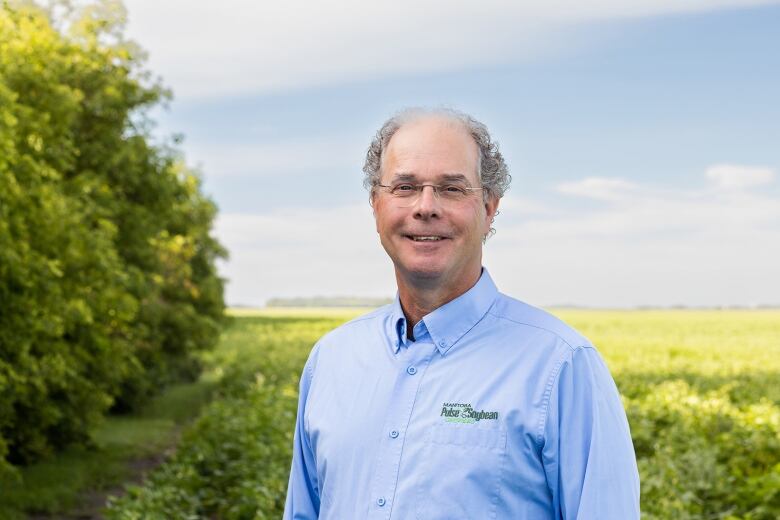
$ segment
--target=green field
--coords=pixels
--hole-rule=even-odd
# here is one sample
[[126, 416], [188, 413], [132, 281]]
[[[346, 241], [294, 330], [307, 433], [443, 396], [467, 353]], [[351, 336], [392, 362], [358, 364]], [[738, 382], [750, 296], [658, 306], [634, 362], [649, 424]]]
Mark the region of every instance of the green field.
[[[605, 356], [621, 391], [628, 414], [638, 458], [642, 484], [642, 506], [644, 519], [778, 519], [780, 510], [780, 311], [557, 311], [553, 311], [588, 336]], [[184, 435], [176, 454], [142, 486], [132, 487], [128, 495], [114, 502], [109, 518], [280, 518], [284, 502], [296, 407], [298, 375], [313, 343], [325, 332], [356, 314], [345, 309], [317, 317], [314, 312], [239, 312], [206, 362], [219, 379], [217, 397]]]

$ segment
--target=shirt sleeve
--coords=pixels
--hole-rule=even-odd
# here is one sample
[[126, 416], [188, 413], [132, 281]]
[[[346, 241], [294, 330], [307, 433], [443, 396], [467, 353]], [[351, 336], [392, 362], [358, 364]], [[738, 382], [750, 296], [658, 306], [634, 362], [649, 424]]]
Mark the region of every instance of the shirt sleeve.
[[320, 501], [317, 477], [316, 462], [305, 428], [304, 421], [307, 400], [313, 376], [313, 372], [316, 361], [317, 346], [315, 346], [302, 372], [299, 387], [299, 398], [293, 445], [293, 455], [283, 518], [285, 520], [307, 520], [319, 518]]
[[617, 388], [604, 362], [593, 347], [580, 347], [569, 351], [552, 377], [543, 436], [542, 457], [557, 519], [570, 520], [631, 520], [640, 518], [638, 469], [628, 423]]

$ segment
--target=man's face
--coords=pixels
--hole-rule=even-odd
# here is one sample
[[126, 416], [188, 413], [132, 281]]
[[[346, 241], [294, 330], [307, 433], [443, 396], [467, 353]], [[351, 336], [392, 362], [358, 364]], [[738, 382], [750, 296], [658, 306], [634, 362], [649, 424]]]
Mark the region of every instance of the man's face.
[[[372, 196], [376, 226], [382, 245], [394, 263], [397, 273], [406, 281], [442, 287], [459, 286], [468, 281], [474, 282], [481, 265], [482, 239], [489, 230], [499, 202], [492, 198], [486, 203], [481, 190], [472, 190], [463, 200], [454, 202], [434, 195], [433, 189], [426, 187], [414, 203], [394, 197], [384, 189], [378, 188]], [[471, 187], [481, 187], [478, 175], [478, 148], [472, 137], [461, 124], [444, 118], [427, 117], [405, 123], [392, 137], [383, 155], [381, 184], [392, 185], [401, 180], [415, 184], [443, 184], [457, 180]], [[423, 242], [420, 237], [437, 237]]]

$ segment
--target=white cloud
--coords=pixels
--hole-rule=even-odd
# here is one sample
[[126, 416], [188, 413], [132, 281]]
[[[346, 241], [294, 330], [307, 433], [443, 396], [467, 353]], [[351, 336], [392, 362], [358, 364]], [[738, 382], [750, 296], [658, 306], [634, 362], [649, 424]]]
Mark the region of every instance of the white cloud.
[[[631, 187], [599, 208], [572, 208], [561, 199], [549, 201], [508, 197], [502, 203], [503, 214], [496, 222], [497, 233], [485, 247], [485, 263], [504, 292], [538, 305], [569, 303], [594, 306], [755, 304], [780, 303], [780, 200], [763, 192], [713, 190], [707, 186], [682, 191], [632, 182]], [[396, 290], [392, 266], [378, 242], [369, 205], [361, 204], [324, 210], [288, 209], [264, 215], [224, 214], [219, 217], [215, 233], [231, 252], [231, 260], [221, 267], [223, 275], [231, 279], [227, 293], [229, 303], [261, 304], [270, 297], [323, 295], [392, 296]]]
[[[746, 232], [758, 226], [769, 225], [776, 228], [780, 222], [780, 203], [771, 197], [737, 191], [711, 189], [705, 186], [697, 190], [673, 189], [646, 184], [636, 184], [621, 178], [588, 178], [556, 186], [557, 191], [576, 196], [607, 201], [607, 206], [569, 216], [565, 213], [538, 221], [527, 221], [523, 233], [559, 237], [563, 236], [576, 237], [606, 236], [622, 239], [635, 235], [683, 233], [722, 233], [729, 230], [737, 233]], [[771, 169], [760, 167], [733, 166], [713, 166], [705, 171], [706, 178], [717, 181], [716, 186], [741, 187], [771, 181]]]
[[361, 159], [365, 152], [365, 147], [357, 146], [358, 139], [341, 136], [319, 136], [314, 138], [279, 140], [273, 141], [264, 139], [255, 144], [240, 142], [187, 141], [183, 147], [186, 156], [190, 162], [201, 165], [209, 176], [218, 177], [242, 175], [262, 176], [279, 174], [279, 172], [292, 173], [321, 170], [324, 166], [331, 170], [359, 172], [362, 167]]
[[397, 0], [393, 2], [366, 2], [361, 0], [261, 2], [253, 0], [227, 0], [219, 2], [193, 2], [189, 0], [126, 0], [129, 16], [128, 34], [150, 52], [150, 65], [181, 98], [206, 97], [335, 83], [341, 81], [505, 63], [554, 49], [564, 43], [564, 26], [600, 19], [656, 15], [772, 3], [768, 0], [637, 0], [630, 2], [615, 0], [528, 0], [524, 1], [486, 0], [479, 2]]
[[706, 172], [706, 176], [719, 188], [726, 189], [739, 189], [771, 183], [774, 179], [775, 173], [771, 168], [728, 164], [720, 164], [709, 167]]
[[606, 205], [595, 208], [558, 209], [557, 213], [532, 217], [505, 227], [498, 226], [498, 232], [486, 249], [486, 263], [504, 283], [503, 289], [538, 304], [572, 303], [597, 306], [674, 305], [714, 305], [780, 303], [780, 200], [764, 193], [718, 190], [705, 186], [698, 189], [670, 189], [642, 184], [631, 184], [631, 189], [602, 192], [601, 187], [625, 186], [626, 180], [604, 179], [597, 183], [585, 181], [570, 184], [579, 188], [568, 193], [608, 200]]
[[624, 198], [636, 189], [636, 185], [623, 179], [615, 178], [590, 177], [579, 181], [559, 184], [556, 189], [562, 193], [596, 199], [605, 200], [619, 200]]
[[220, 214], [216, 222], [215, 234], [231, 253], [230, 261], [221, 264], [221, 274], [229, 279], [226, 297], [228, 303], [262, 305], [268, 298], [324, 295], [329, 296], [341, 295], [373, 297], [382, 297], [395, 294], [391, 263], [384, 254], [375, 231], [370, 206], [365, 204], [320, 210], [291, 208], [264, 215], [248, 214]]
[[554, 213], [555, 210], [542, 202], [526, 197], [515, 196], [510, 193], [506, 195], [500, 200], [499, 209], [500, 213], [506, 213], [514, 215], [542, 215]]

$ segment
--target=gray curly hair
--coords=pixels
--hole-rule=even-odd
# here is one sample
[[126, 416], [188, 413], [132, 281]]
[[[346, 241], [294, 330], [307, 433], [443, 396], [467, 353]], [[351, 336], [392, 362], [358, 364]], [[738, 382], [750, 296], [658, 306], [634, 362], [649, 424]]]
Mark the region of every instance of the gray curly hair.
[[498, 144], [493, 141], [486, 126], [469, 115], [451, 108], [408, 108], [399, 112], [386, 121], [377, 132], [368, 149], [363, 167], [364, 177], [363, 184], [371, 195], [380, 182], [382, 159], [383, 154], [389, 142], [395, 133], [406, 123], [419, 118], [429, 116], [442, 117], [460, 122], [473, 138], [479, 149], [479, 162], [478, 166], [481, 183], [489, 197], [501, 198], [509, 187], [511, 179], [506, 162], [499, 151]]

